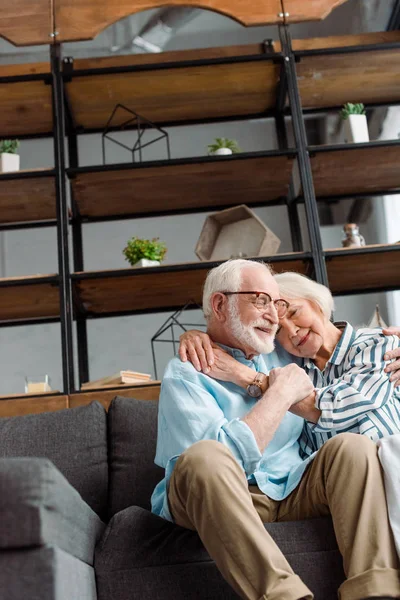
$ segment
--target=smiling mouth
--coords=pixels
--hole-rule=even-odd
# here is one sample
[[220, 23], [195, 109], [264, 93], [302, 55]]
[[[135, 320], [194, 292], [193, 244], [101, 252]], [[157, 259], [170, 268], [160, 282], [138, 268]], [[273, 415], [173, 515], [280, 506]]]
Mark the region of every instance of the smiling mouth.
[[308, 340], [310, 333], [309, 333], [301, 339], [297, 346], [297, 347], [301, 346]]
[[258, 327], [256, 327], [256, 329], [268, 335], [271, 335], [272, 334], [272, 330], [270, 329], [266, 329]]

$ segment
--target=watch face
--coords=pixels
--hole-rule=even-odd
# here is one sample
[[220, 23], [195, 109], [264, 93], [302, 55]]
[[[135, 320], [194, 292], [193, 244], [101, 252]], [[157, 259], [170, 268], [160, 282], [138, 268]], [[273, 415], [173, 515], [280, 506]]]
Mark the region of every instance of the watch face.
[[257, 398], [261, 396], [262, 394], [262, 392], [261, 387], [255, 384], [250, 384], [247, 389], [248, 393], [251, 397]]

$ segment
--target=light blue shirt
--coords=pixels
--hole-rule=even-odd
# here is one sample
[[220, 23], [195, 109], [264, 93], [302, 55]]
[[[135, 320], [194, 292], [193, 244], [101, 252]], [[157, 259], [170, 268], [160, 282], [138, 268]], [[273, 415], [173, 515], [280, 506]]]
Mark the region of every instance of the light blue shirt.
[[400, 433], [400, 403], [398, 394], [384, 369], [388, 361], [383, 360], [385, 353], [400, 346], [400, 339], [395, 335], [385, 336], [380, 328], [363, 328], [355, 331], [349, 323], [343, 322], [334, 324], [344, 332], [322, 372], [311, 359], [304, 359], [302, 366], [307, 372], [317, 391], [315, 406], [321, 410], [321, 416], [316, 424], [306, 422], [300, 442], [302, 455], [306, 456], [318, 449], [329, 439], [338, 433], [347, 432], [365, 435], [374, 441], [387, 436]]
[[[161, 387], [158, 418], [158, 433], [155, 463], [165, 469], [165, 477], [156, 487], [152, 496], [152, 512], [166, 519], [173, 521], [168, 505], [168, 483], [178, 457], [189, 447], [200, 440], [215, 440], [227, 446], [245, 473], [249, 484], [256, 484], [266, 495], [275, 500], [282, 500], [295, 489], [313, 455], [304, 460], [300, 455], [299, 439], [305, 420], [288, 412], [284, 417], [273, 438], [262, 454], [259, 449], [252, 431], [241, 418], [249, 412], [256, 402], [245, 390], [234, 384], [218, 381], [196, 371], [190, 362], [183, 363], [176, 357], [168, 364]], [[267, 373], [273, 368], [294, 362], [294, 358], [279, 348], [276, 352], [248, 360], [241, 351], [224, 347], [235, 359], [257, 371]]]

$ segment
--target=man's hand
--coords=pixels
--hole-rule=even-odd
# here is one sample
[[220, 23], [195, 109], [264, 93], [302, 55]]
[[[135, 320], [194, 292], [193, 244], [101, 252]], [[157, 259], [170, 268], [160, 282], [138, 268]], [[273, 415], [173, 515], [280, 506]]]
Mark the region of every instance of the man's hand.
[[[383, 360], [388, 360], [397, 359], [385, 367], [385, 372], [391, 373], [390, 377], [390, 381], [394, 381], [396, 386], [400, 386], [400, 348], [398, 348], [393, 350], [386, 353]], [[400, 327], [389, 327], [382, 330], [385, 335], [397, 335], [400, 339]]]
[[179, 356], [183, 362], [190, 361], [197, 371], [202, 371], [207, 374], [209, 374], [210, 368], [214, 363], [214, 354], [212, 341], [208, 334], [198, 330], [190, 330], [180, 336]]
[[308, 397], [301, 401], [291, 406], [292, 407], [288, 410], [292, 413], [314, 423], [317, 423], [322, 413], [319, 409], [315, 407], [315, 403], [316, 391], [314, 390]]
[[269, 391], [272, 391], [273, 389], [286, 398], [290, 406], [302, 401], [314, 392], [314, 387], [304, 370], [297, 365], [293, 363], [280, 368], [276, 368], [270, 371], [269, 376]]

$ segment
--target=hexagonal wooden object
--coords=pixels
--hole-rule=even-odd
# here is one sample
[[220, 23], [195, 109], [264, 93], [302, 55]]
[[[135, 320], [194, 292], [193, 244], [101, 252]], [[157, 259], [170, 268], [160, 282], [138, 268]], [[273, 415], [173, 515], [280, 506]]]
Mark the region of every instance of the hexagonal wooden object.
[[242, 258], [262, 256], [271, 256], [277, 253], [281, 242], [279, 238], [261, 221], [256, 214], [245, 205], [241, 205], [236, 207], [221, 211], [207, 217], [195, 249], [196, 255], [202, 260], [212, 261], [217, 260], [226, 260], [232, 258]]

